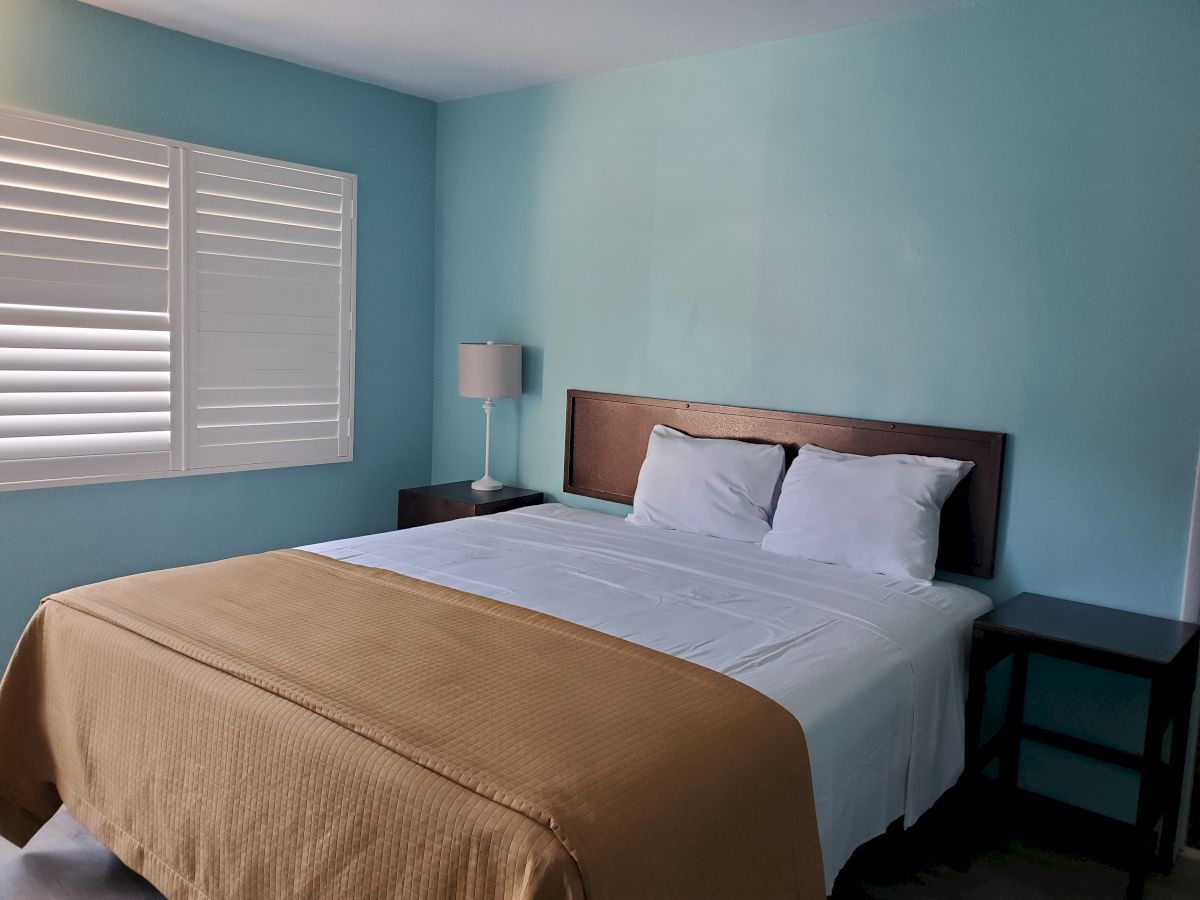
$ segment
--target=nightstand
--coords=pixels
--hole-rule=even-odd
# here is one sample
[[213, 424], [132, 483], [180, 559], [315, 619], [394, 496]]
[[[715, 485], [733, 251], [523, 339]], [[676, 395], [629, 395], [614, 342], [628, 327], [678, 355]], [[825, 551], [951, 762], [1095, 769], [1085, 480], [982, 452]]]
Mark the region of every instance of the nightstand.
[[[1183, 783], [1192, 695], [1196, 683], [1200, 627], [1192, 624], [1024, 592], [974, 622], [967, 721], [967, 779], [974, 780], [998, 756], [1000, 784], [1016, 789], [1021, 740], [1037, 742], [1136, 771], [1141, 776], [1129, 866], [1128, 899], [1141, 900], [1149, 867], [1155, 857], [1162, 870], [1171, 867]], [[1055, 657], [1148, 679], [1151, 687], [1147, 725], [1140, 755], [1024, 723], [1024, 709], [1029, 653]], [[992, 666], [1009, 656], [1013, 657], [1011, 689], [1004, 723], [998, 734], [980, 746], [986, 677]], [[1168, 726], [1172, 726], [1170, 746], [1164, 763], [1163, 746]], [[1161, 819], [1161, 831], [1155, 846], [1155, 828]]]
[[543, 493], [510, 486], [494, 491], [476, 491], [471, 489], [471, 480], [399, 490], [397, 528], [401, 529], [470, 517], [487, 515], [543, 503]]

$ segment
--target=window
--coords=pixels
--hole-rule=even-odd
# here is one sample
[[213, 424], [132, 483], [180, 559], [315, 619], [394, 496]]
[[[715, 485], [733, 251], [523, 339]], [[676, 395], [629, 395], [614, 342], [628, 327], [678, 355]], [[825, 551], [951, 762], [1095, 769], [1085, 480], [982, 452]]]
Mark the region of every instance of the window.
[[0, 110], [0, 489], [350, 460], [352, 419], [355, 179], [352, 175], [184, 145], [80, 123]]

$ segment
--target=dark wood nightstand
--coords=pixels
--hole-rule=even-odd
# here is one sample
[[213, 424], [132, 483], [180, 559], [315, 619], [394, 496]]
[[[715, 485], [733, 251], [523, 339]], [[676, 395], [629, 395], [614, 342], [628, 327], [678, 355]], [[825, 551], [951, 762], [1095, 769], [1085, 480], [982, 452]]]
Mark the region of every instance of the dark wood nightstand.
[[[995, 757], [1000, 758], [1000, 783], [1016, 788], [1021, 740], [1034, 741], [1136, 771], [1141, 777], [1129, 866], [1128, 899], [1140, 900], [1151, 861], [1156, 860], [1165, 871], [1172, 865], [1184, 774], [1192, 696], [1196, 680], [1200, 626], [1024, 592], [974, 622], [967, 721], [967, 776], [969, 785]], [[1131, 753], [1024, 723], [1024, 709], [1029, 653], [1060, 658], [1148, 679], [1152, 685], [1142, 754]], [[999, 733], [980, 746], [986, 675], [993, 665], [1012, 655], [1012, 681], [1005, 721]], [[1167, 761], [1163, 762], [1163, 745], [1168, 726], [1174, 724]], [[1162, 827], [1155, 846], [1155, 828], [1161, 819]]]
[[397, 528], [401, 529], [470, 517], [487, 515], [543, 503], [543, 493], [510, 486], [494, 491], [476, 491], [471, 489], [471, 480], [399, 490]]

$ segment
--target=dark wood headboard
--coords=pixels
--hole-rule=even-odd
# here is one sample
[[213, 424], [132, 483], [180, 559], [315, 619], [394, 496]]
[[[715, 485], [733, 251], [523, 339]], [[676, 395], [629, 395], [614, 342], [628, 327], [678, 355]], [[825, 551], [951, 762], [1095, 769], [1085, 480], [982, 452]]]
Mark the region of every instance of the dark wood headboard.
[[937, 564], [940, 569], [984, 577], [993, 576], [996, 548], [997, 522], [1005, 435], [1001, 433], [915, 425], [739, 407], [724, 406], [574, 390], [568, 390], [563, 491], [631, 505], [651, 429], [661, 423], [696, 437], [714, 437], [783, 444], [790, 460], [798, 447], [812, 443], [831, 450], [866, 455], [905, 453], [974, 461], [975, 467], [944, 504]]

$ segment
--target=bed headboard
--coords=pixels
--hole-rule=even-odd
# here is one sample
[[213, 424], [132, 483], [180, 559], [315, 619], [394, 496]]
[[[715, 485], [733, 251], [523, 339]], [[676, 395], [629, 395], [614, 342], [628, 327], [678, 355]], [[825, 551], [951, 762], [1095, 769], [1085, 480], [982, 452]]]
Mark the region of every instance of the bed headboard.
[[867, 455], [906, 453], [974, 461], [975, 467], [949, 497], [943, 509], [937, 566], [944, 570], [985, 577], [993, 576], [996, 547], [997, 522], [1005, 434], [997, 433], [697, 403], [575, 390], [567, 391], [566, 436], [563, 491], [631, 505], [651, 429], [661, 423], [696, 437], [714, 437], [783, 444], [791, 461], [797, 448], [811, 442], [831, 450]]

